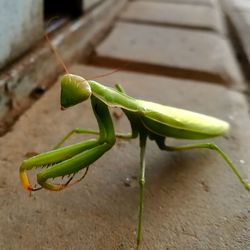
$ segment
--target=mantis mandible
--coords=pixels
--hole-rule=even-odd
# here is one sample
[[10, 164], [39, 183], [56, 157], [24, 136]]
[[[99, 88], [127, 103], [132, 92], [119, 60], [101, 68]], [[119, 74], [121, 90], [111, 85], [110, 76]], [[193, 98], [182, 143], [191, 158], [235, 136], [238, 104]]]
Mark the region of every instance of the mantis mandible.
[[[78, 75], [66, 74], [61, 78], [61, 105], [62, 109], [68, 108], [84, 101], [90, 98], [93, 111], [99, 127], [99, 131], [87, 129], [74, 129], [63, 138], [58, 144], [54, 150], [34, 156], [28, 159], [23, 161], [20, 167], [20, 179], [25, 189], [31, 192], [44, 188], [53, 191], [60, 191], [71, 185], [80, 181], [86, 175], [72, 183], [70, 183], [77, 172], [83, 169], [87, 171], [89, 166], [115, 145], [116, 138], [127, 139], [133, 139], [139, 137], [140, 155], [140, 172], [139, 183], [140, 187], [139, 202], [139, 211], [137, 231], [137, 249], [139, 249], [142, 237], [142, 228], [144, 204], [145, 162], [146, 143], [148, 139], [155, 141], [161, 150], [172, 151], [199, 149], [197, 148], [215, 150], [226, 162], [231, 169], [236, 175], [245, 188], [250, 192], [250, 186], [243, 178], [225, 153], [216, 145], [212, 143], [198, 143], [180, 146], [170, 146], [165, 144], [165, 138], [170, 137], [182, 139], [199, 140], [220, 136], [227, 132], [230, 125], [226, 122], [210, 116], [172, 107], [166, 106], [152, 102], [136, 99], [128, 96], [119, 84], [114, 88], [107, 87], [93, 80], [86, 80]], [[108, 107], [117, 107], [122, 109], [129, 121], [131, 126], [131, 134], [126, 134], [116, 133]], [[88, 140], [75, 144], [63, 147], [62, 144], [72, 135], [81, 133], [98, 135], [97, 139]], [[31, 170], [37, 167], [44, 167], [48, 167], [37, 174], [37, 182], [41, 187], [35, 188], [31, 185], [26, 171]], [[58, 177], [63, 177], [71, 174], [71, 178], [64, 184], [54, 183], [51, 179]]]

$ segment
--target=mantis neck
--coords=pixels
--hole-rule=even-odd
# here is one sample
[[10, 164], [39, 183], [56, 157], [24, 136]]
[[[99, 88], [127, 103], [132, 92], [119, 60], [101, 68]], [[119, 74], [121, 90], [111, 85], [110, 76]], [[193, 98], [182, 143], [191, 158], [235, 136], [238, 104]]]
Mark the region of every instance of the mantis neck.
[[119, 107], [134, 112], [138, 112], [140, 109], [136, 99], [133, 98], [123, 93], [122, 93], [115, 89], [108, 87], [105, 86], [95, 81], [88, 81], [92, 91], [92, 94], [97, 98], [104, 102], [107, 105], [111, 107]]

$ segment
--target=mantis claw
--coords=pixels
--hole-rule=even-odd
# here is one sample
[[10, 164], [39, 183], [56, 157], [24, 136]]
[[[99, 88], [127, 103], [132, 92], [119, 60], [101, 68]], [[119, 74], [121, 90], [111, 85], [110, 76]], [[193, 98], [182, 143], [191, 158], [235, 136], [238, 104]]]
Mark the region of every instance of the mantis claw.
[[38, 188], [32, 188], [32, 191], [38, 191], [44, 188], [40, 187]]
[[29, 179], [26, 173], [27, 172], [23, 172], [25, 171], [20, 169], [20, 174], [19, 172], [21, 182], [23, 186], [26, 190], [30, 192], [34, 190], [33, 189], [29, 181]]

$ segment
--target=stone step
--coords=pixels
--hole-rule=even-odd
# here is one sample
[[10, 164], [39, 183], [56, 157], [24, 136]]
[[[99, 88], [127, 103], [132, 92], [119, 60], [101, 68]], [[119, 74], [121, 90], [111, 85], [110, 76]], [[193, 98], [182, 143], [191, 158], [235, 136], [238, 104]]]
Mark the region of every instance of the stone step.
[[[171, 3], [186, 4], [197, 5], [201, 5], [213, 7], [213, 8], [218, 6], [218, 1], [216, 0], [143, 0], [144, 1], [158, 2], [167, 3]], [[137, 1], [141, 1], [141, 0], [137, 0]]]
[[250, 75], [250, 42], [249, 44], [250, 38], [250, 2], [247, 0], [232, 0], [228, 1], [223, 1], [226, 14], [233, 30], [234, 32], [234, 38], [235, 46], [240, 57], [242, 66], [245, 74], [248, 81], [249, 83]]
[[131, 3], [126, 7], [128, 8], [121, 13], [120, 19], [133, 22], [138, 22], [168, 26], [207, 30], [218, 32], [223, 34], [225, 31], [223, 25], [222, 19], [218, 10], [209, 6], [203, 5], [199, 5], [181, 4], [160, 2], [140, 1], [136, 1]]
[[[125, 142], [119, 139], [113, 149], [92, 165], [86, 178], [80, 183], [62, 192], [52, 192], [44, 191], [36, 192], [30, 197], [22, 188], [19, 179], [18, 168], [27, 155], [50, 150], [67, 132], [76, 127], [96, 128], [97, 126], [89, 101], [65, 111], [60, 111], [59, 98], [59, 84], [57, 83], [20, 118], [10, 132], [0, 139], [0, 195], [1, 199], [0, 218], [0, 249], [39, 249], [40, 244], [43, 249], [84, 249], [111, 249], [134, 249], [138, 207], [138, 190], [137, 178], [139, 170], [139, 158], [138, 139]], [[227, 249], [249, 249], [249, 196], [230, 169], [216, 153], [205, 150], [172, 153], [159, 150], [155, 143], [149, 141], [146, 156], [146, 184], [145, 211], [143, 233], [143, 249]], [[97, 80], [112, 87], [116, 83], [122, 84], [127, 93], [131, 96], [212, 115], [230, 122], [231, 130], [230, 135], [212, 140], [226, 151], [242, 173], [249, 177], [250, 147], [249, 116], [245, 96], [221, 86], [156, 76], [122, 71]], [[76, 64], [69, 72], [81, 75], [87, 79], [107, 73], [109, 69], [95, 68]], [[129, 131], [129, 124], [119, 110], [111, 110], [117, 132]], [[185, 142], [168, 139], [167, 144], [180, 144]], [[77, 135], [70, 142], [81, 141], [84, 137]]]
[[110, 34], [96, 49], [96, 56], [93, 60], [94, 63], [101, 65], [112, 65], [114, 68], [118, 66], [123, 67], [125, 63], [130, 63], [125, 67], [129, 69], [139, 70], [146, 72], [172, 76], [180, 78], [190, 79], [214, 82], [234, 85], [238, 88], [244, 88], [242, 84], [242, 76], [230, 46], [227, 40], [217, 34], [211, 32], [195, 31], [166, 27], [159, 27], [152, 25], [135, 24], [123, 22], [117, 22], [114, 28]]

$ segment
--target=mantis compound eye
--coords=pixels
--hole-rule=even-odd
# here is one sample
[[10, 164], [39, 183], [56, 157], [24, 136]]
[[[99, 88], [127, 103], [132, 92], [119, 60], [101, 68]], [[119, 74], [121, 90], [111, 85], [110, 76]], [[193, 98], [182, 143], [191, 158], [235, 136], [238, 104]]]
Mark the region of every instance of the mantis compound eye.
[[89, 84], [88, 81], [81, 77], [76, 75], [71, 74], [67, 74], [62, 77], [61, 82], [61, 105], [62, 109], [64, 109], [75, 105], [84, 101], [89, 98], [92, 92]]

